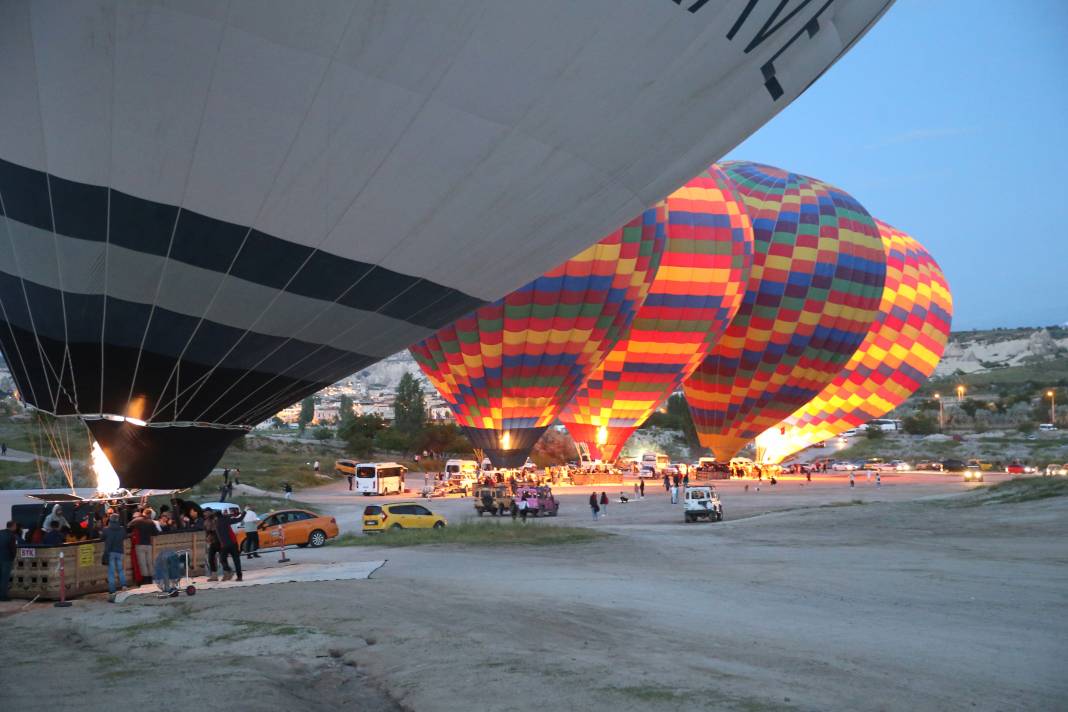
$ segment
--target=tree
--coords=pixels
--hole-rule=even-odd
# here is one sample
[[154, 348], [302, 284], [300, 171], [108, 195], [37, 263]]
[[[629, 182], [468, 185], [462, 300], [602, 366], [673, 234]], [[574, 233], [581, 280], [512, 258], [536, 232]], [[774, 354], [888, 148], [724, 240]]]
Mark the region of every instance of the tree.
[[325, 427], [319, 427], [314, 430], [312, 435], [316, 439], [322, 441], [329, 439], [333, 436], [333, 432], [329, 428]]
[[406, 453], [411, 452], [413, 443], [412, 437], [394, 427], [380, 431], [376, 436], [374, 440], [375, 449], [401, 453]]
[[455, 453], [459, 454], [471, 452], [472, 448], [471, 444], [456, 425], [451, 423], [431, 423], [426, 426], [420, 438], [416, 443], [419, 449], [437, 453]]
[[309, 396], [302, 401], [300, 414], [298, 419], [298, 423], [302, 429], [306, 426], [311, 423], [314, 418], [314, 396]]
[[874, 440], [885, 438], [885, 433], [881, 427], [872, 425], [867, 425], [865, 429], [866, 438]]
[[967, 399], [959, 404], [959, 408], [970, 418], [974, 418], [977, 411], [987, 405], [973, 399]]
[[910, 434], [925, 435], [933, 434], [938, 432], [938, 423], [936, 419], [931, 416], [924, 414], [917, 414], [904, 418], [902, 424], [905, 431]]
[[342, 395], [340, 399], [339, 408], [339, 423], [344, 423], [348, 420], [351, 420], [354, 416], [353, 401], [348, 395]]
[[394, 429], [408, 437], [409, 441], [421, 435], [426, 422], [426, 409], [423, 391], [417, 380], [407, 371], [402, 377], [399, 383], [394, 404]]
[[338, 437], [346, 442], [347, 448], [352, 455], [359, 456], [370, 456], [374, 450], [374, 441], [377, 434], [386, 428], [385, 421], [378, 415], [368, 414], [370, 415], [353, 416], [341, 424], [338, 429]]

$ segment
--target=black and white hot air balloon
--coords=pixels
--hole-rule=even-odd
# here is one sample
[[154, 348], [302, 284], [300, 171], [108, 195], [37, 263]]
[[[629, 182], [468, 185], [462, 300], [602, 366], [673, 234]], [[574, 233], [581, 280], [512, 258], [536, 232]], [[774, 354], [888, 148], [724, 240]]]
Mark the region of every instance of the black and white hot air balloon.
[[729, 0], [563, 0], [412, 3], [345, 0], [196, 2], [117, 0], [6, 0], [0, 4], [0, 323], [0, 345], [23, 400], [43, 412], [83, 418], [127, 486], [188, 486], [205, 477], [232, 440], [283, 407], [434, 332], [474, 307], [502, 296], [582, 250], [698, 173], [788, 104], [859, 38], [890, 4], [887, 0]]

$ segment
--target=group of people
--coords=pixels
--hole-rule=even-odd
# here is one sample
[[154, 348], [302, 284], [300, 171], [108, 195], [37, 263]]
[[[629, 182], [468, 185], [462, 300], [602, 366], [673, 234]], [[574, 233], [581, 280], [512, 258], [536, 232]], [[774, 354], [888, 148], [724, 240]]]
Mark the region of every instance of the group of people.
[[595, 491], [590, 494], [589, 501], [592, 517], [595, 521], [600, 517], [607, 516], [607, 512], [609, 500], [607, 492], [603, 491], [599, 494]]
[[[170, 504], [161, 505], [158, 512], [146, 503], [137, 504], [120, 500], [80, 503], [67, 511], [59, 504], [54, 504], [41, 521], [24, 531], [16, 521], [10, 521], [0, 535], [0, 601], [7, 598], [11, 571], [18, 547], [52, 546], [98, 540], [104, 543], [101, 563], [107, 566], [109, 600], [114, 600], [117, 591], [127, 587], [127, 574], [124, 563], [126, 540], [130, 538], [133, 570], [130, 574], [136, 584], [153, 582], [153, 540], [157, 535], [192, 530], [205, 530], [209, 581], [219, 580], [218, 572], [221, 564], [222, 580], [242, 579], [240, 556], [242, 552], [249, 558], [259, 558], [258, 514], [251, 508], [230, 507], [224, 512], [202, 507], [194, 502], [173, 497]], [[238, 526], [244, 526], [245, 536], [239, 553], [237, 531]], [[69, 521], [68, 514], [74, 519], [74, 525]]]

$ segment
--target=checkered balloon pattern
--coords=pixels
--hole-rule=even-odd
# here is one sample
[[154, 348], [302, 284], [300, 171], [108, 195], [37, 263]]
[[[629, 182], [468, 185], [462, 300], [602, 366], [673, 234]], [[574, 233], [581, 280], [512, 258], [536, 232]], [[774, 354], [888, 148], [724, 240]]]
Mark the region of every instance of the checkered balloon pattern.
[[683, 386], [700, 440], [720, 461], [729, 459], [756, 436], [807, 403], [838, 375], [865, 337], [877, 313], [885, 281], [886, 261], [876, 222], [854, 198], [830, 184], [776, 168], [747, 162], [728, 162], [720, 165], [735, 184], [754, 226], [755, 256], [749, 284], [740, 309], [721, 339]]
[[914, 238], [881, 221], [877, 222], [886, 256], [887, 273], [878, 315], [860, 346], [840, 373], [816, 397], [758, 438], [768, 461], [777, 462], [799, 450], [886, 415], [903, 403], [929, 378], [943, 355], [949, 336], [952, 314], [952, 298], [943, 272], [927, 250]]
[[575, 440], [586, 443], [594, 460], [614, 461], [631, 433], [694, 371], [725, 330], [741, 304], [753, 259], [753, 236], [749, 217], [730, 181], [718, 167], [712, 166], [666, 199], [667, 241], [656, 277], [627, 334], [597, 368], [559, 416]]
[[666, 237], [663, 206], [653, 207], [572, 259], [498, 301], [478, 309], [410, 348], [415, 359], [450, 407], [475, 447], [483, 448], [495, 465], [509, 467], [521, 464], [546, 427], [550, 425], [592, 371], [623, 336], [650, 287], [660, 261]]

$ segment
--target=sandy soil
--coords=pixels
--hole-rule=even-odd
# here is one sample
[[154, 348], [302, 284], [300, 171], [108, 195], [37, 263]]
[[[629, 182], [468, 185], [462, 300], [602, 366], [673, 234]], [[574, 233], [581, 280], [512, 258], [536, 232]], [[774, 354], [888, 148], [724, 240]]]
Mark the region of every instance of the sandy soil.
[[[1068, 655], [1068, 500], [1063, 498], [1000, 506], [953, 507], [965, 485], [950, 476], [888, 476], [879, 490], [862, 482], [851, 491], [839, 477], [809, 485], [793, 479], [757, 493], [732, 482], [721, 488], [728, 520], [718, 524], [682, 524], [681, 511], [654, 487], [644, 501], [610, 506], [608, 517], [594, 524], [584, 503], [588, 489], [564, 494], [562, 516], [525, 525], [580, 524], [602, 528], [616, 536], [593, 543], [553, 549], [384, 548], [332, 547], [290, 553], [301, 561], [390, 560], [371, 580], [279, 585], [217, 591], [172, 600], [136, 599], [114, 606], [92, 596], [65, 610], [42, 605], [0, 608], [3, 646], [14, 653], [0, 668], [0, 708], [36, 709], [43, 699], [78, 701], [81, 710], [218, 698], [230, 709], [387, 710], [531, 709], [962, 710], [1064, 709], [1068, 695], [1064, 661]], [[331, 486], [297, 495], [337, 515], [344, 528], [354, 528], [364, 501]], [[454, 521], [469, 515], [469, 500], [432, 503]], [[251, 565], [274, 567], [277, 557], [266, 556]]]

